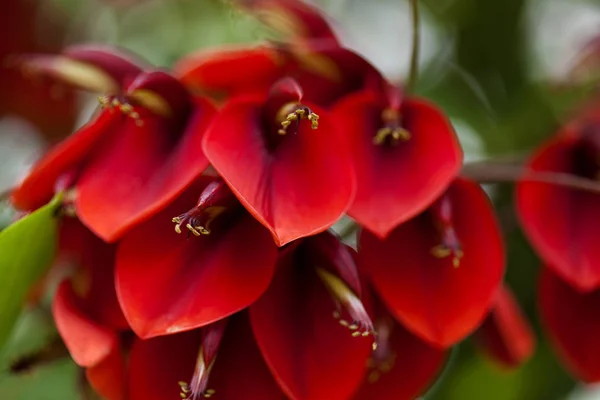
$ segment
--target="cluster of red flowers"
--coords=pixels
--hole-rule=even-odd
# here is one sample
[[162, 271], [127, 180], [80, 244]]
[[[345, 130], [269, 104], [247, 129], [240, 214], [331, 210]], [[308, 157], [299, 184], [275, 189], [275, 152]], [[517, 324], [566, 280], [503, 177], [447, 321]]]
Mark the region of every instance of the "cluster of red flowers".
[[[534, 347], [534, 338], [509, 289], [502, 284], [505, 265], [504, 242], [489, 199], [478, 184], [460, 176], [463, 154], [451, 125], [439, 108], [392, 85], [364, 58], [342, 46], [328, 23], [315, 9], [298, 0], [246, 0], [241, 5], [287, 35], [285, 40], [260, 46], [210, 50], [184, 58], [169, 72], [153, 68], [118, 50], [91, 46], [68, 48], [59, 56], [25, 56], [21, 61], [31, 74], [101, 94], [101, 107], [91, 121], [44, 156], [12, 195], [14, 206], [33, 211], [63, 192], [60, 255], [81, 267], [60, 285], [52, 307], [57, 327], [75, 361], [86, 370], [90, 384], [107, 399], [279, 399], [413, 399], [438, 375], [449, 349], [473, 332], [490, 355], [509, 367], [528, 359]], [[517, 206], [526, 232], [548, 266], [543, 273], [540, 293], [543, 319], [569, 365], [584, 380], [600, 380], [600, 349], [594, 338], [593, 313], [600, 305], [600, 265], [595, 257], [596, 194], [525, 178], [519, 185]], [[600, 146], [598, 118], [591, 113], [544, 146], [531, 162], [531, 171], [554, 171], [598, 179]], [[327, 230], [346, 213], [360, 226], [356, 252]]]

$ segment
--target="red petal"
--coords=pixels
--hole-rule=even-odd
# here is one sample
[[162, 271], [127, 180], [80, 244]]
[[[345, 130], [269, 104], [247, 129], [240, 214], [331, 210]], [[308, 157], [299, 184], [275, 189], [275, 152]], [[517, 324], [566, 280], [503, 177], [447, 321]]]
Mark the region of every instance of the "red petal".
[[78, 215], [83, 222], [98, 235], [108, 242], [112, 242], [116, 240], [131, 227], [145, 220], [164, 207], [175, 198], [198, 176], [207, 168], [208, 162], [201, 152], [201, 141], [205, 131], [214, 114], [214, 106], [203, 100], [199, 100], [193, 115], [178, 140], [175, 126], [164, 124], [163, 120], [151, 116], [143, 119], [143, 126], [137, 126], [135, 121], [131, 118], [123, 116], [117, 131], [112, 133], [112, 140], [99, 149], [93, 161], [88, 165], [77, 183], [77, 191], [76, 206]]
[[[517, 185], [516, 204], [523, 228], [533, 246], [540, 256], [554, 271], [571, 284], [582, 290], [591, 290], [600, 286], [600, 248], [597, 244], [599, 239], [597, 228], [600, 224], [600, 209], [598, 205], [600, 195], [548, 183], [529, 181], [522, 181]], [[558, 135], [543, 146], [532, 159], [529, 166], [534, 171], [548, 171], [572, 173], [573, 152], [576, 138], [568, 135]]]
[[134, 331], [143, 338], [197, 328], [223, 318], [249, 305], [263, 293], [271, 280], [277, 253], [267, 230], [245, 213], [235, 225], [207, 236], [187, 238], [176, 233], [171, 219], [194, 206], [201, 190], [194, 190], [196, 186], [188, 191], [166, 209], [133, 230], [123, 238], [117, 256], [116, 276], [118, 296], [126, 316]]
[[492, 304], [504, 272], [504, 250], [500, 231], [487, 196], [477, 184], [458, 178], [447, 191], [453, 208], [453, 224], [464, 254], [458, 267], [453, 269], [451, 257], [435, 258], [430, 251], [439, 244], [438, 232], [427, 214], [422, 214], [399, 226], [383, 241], [366, 231], [361, 233], [359, 249], [359, 260], [363, 271], [367, 271], [375, 288], [390, 310], [410, 331], [438, 346], [449, 347], [463, 339], [479, 325]]
[[175, 66], [174, 71], [181, 81], [193, 91], [210, 93], [217, 97], [234, 96], [251, 92], [266, 92], [272, 84], [281, 77], [283, 73], [280, 56], [273, 50], [267, 47], [244, 47], [232, 46], [226, 48], [212, 49], [185, 57]]
[[125, 369], [123, 357], [119, 348], [115, 348], [110, 354], [99, 363], [91, 367], [87, 368], [86, 373], [87, 379], [96, 392], [104, 399], [109, 400], [126, 400], [125, 373]]
[[562, 280], [548, 268], [543, 269], [540, 280], [539, 297], [540, 314], [549, 336], [560, 357], [568, 368], [577, 378], [589, 383], [600, 381], [600, 342], [598, 338], [600, 334], [600, 321], [597, 317], [600, 306], [600, 290], [587, 293], [580, 293]]
[[489, 355], [502, 364], [508, 367], [517, 367], [527, 361], [532, 355], [535, 349], [535, 337], [531, 327], [520, 309], [518, 304], [512, 293], [506, 286], [502, 286], [497, 295], [494, 307], [484, 322], [476, 333], [476, 338], [479, 344]]
[[348, 329], [341, 326], [331, 315], [335, 307], [331, 297], [309, 264], [303, 263], [291, 253], [281, 260], [271, 286], [263, 296], [250, 307], [251, 322], [257, 342], [266, 361], [280, 386], [289, 397], [296, 400], [320, 399], [335, 400], [347, 399], [356, 389], [361, 381], [364, 367], [371, 350], [371, 338], [353, 338]]
[[319, 9], [303, 1], [297, 0], [237, 0], [237, 3], [245, 7], [253, 13], [260, 21], [282, 34], [291, 36], [291, 39], [328, 39], [338, 44], [336, 36], [329, 23]]
[[69, 282], [63, 282], [59, 287], [53, 303], [53, 315], [59, 332], [72, 357], [77, 364], [83, 367], [91, 367], [100, 363], [118, 346], [116, 334], [109, 329], [100, 325], [94, 321], [82, 310], [82, 306], [74, 293]]
[[328, 117], [321, 110], [310, 107], [320, 116], [318, 129], [312, 130], [309, 123], [301, 123], [297, 135], [287, 135], [274, 151], [269, 150], [265, 138], [266, 134], [263, 130], [261, 100], [248, 98], [233, 100], [225, 105], [214, 121], [205, 137], [204, 146], [205, 154], [246, 208], [264, 225], [271, 231], [277, 244], [281, 246], [294, 240], [326, 230], [343, 215], [353, 197], [354, 187], [354, 176], [346, 153], [340, 143], [337, 132]]
[[393, 363], [390, 370], [385, 372], [372, 369], [368, 370], [366, 378], [353, 400], [388, 399], [401, 400], [414, 400], [431, 383], [443, 365], [445, 358], [445, 352], [431, 346], [414, 336], [399, 324], [393, 324], [393, 329], [389, 344]]
[[15, 207], [24, 210], [31, 210], [39, 208], [50, 201], [54, 195], [56, 181], [64, 174], [75, 172], [82, 167], [90, 153], [107, 131], [115, 129], [116, 117], [106, 112], [101, 114], [54, 148], [41, 159], [17, 189], [12, 194], [12, 202]]
[[[194, 331], [145, 340], [137, 340], [132, 349], [130, 361], [130, 400], [160, 400], [177, 398], [179, 390], [178, 381], [189, 381], [193, 374], [196, 357], [200, 348], [200, 331]], [[257, 348], [245, 316], [235, 316], [229, 322], [212, 371], [209, 378], [209, 388], [214, 389], [216, 398], [226, 400], [281, 400], [286, 399], [276, 385]]]
[[413, 135], [408, 141], [398, 143], [395, 147], [373, 144], [373, 138], [380, 127], [382, 109], [376, 95], [368, 92], [362, 92], [347, 97], [335, 107], [333, 113], [339, 130], [344, 132], [352, 150], [354, 164], [357, 176], [357, 190], [356, 197], [348, 213], [360, 224], [383, 239], [399, 224], [413, 217], [422, 211], [441, 195], [458, 173], [462, 162], [462, 153], [451, 125], [441, 112], [432, 105], [422, 100], [413, 98], [405, 99], [401, 109], [403, 125]]

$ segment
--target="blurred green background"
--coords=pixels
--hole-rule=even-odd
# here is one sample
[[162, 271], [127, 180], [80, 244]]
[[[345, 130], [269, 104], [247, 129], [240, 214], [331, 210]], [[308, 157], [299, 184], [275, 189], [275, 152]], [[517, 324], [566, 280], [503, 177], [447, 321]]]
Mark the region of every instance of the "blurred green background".
[[[499, 157], [521, 157], [554, 132], [576, 107], [592, 93], [588, 84], [567, 85], [565, 78], [579, 50], [591, 38], [600, 32], [600, 1], [570, 0], [422, 0], [422, 57], [417, 92], [438, 102], [453, 120], [464, 147], [468, 161]], [[65, 33], [64, 43], [95, 42], [119, 45], [133, 51], [154, 64], [167, 67], [184, 54], [208, 46], [265, 40], [269, 34], [252, 18], [232, 8], [222, 0], [44, 0], [39, 2], [35, 17], [40, 23], [59, 13]], [[533, 359], [517, 371], [502, 370], [478, 353], [468, 340], [454, 351], [443, 377], [426, 397], [435, 400], [600, 400], [600, 390], [576, 384], [561, 368], [548, 346], [536, 316], [535, 293], [538, 262], [515, 223], [510, 185], [495, 185], [491, 191], [507, 238], [509, 257], [507, 279], [536, 328], [539, 346]], [[330, 15], [346, 44], [362, 53], [394, 81], [401, 81], [408, 71], [411, 35], [407, 0], [324, 0], [318, 2]], [[79, 370], [68, 360], [43, 365], [16, 375], [6, 372], [11, 362], [40, 348], [57, 334], [48, 322], [48, 311], [44, 307], [25, 312], [11, 341], [0, 358], [0, 400], [60, 400], [81, 399], [79, 388]], [[0, 190], [10, 187], [48, 145], [33, 129], [9, 115], [0, 119]], [[82, 96], [79, 124], [87, 119], [95, 102]], [[5, 209], [0, 217], [5, 225], [11, 214]]]

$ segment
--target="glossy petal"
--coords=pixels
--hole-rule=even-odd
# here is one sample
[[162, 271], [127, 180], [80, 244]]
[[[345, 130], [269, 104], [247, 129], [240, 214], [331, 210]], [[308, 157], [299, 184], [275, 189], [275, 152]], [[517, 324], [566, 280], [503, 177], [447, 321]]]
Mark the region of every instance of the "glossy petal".
[[518, 367], [531, 357], [535, 349], [535, 335], [529, 323], [523, 314], [513, 294], [507, 287], [504, 286], [498, 291], [494, 307], [484, 322], [476, 333], [476, 339], [481, 348], [498, 362], [507, 367]]
[[24, 210], [34, 210], [49, 202], [54, 195], [56, 182], [64, 175], [72, 173], [85, 165], [86, 158], [107, 131], [114, 129], [117, 122], [116, 114], [102, 113], [95, 118], [71, 136], [55, 147], [39, 161], [21, 184], [12, 194], [12, 202], [15, 207]]
[[272, 49], [265, 46], [255, 47], [246, 47], [231, 46], [223, 48], [204, 50], [198, 53], [187, 56], [180, 60], [174, 68], [174, 73], [190, 90], [201, 93], [208, 93], [217, 97], [234, 96], [251, 92], [264, 93], [283, 73], [281, 56]]
[[[129, 382], [130, 400], [162, 400], [178, 397], [179, 388], [178, 381], [188, 381], [193, 374], [195, 359], [200, 347], [200, 335], [198, 330], [184, 333], [155, 338], [143, 341], [137, 339], [131, 352]], [[215, 397], [224, 400], [284, 400], [285, 398], [276, 385], [257, 348], [245, 316], [235, 317], [229, 322], [209, 379], [209, 387], [216, 391]]]
[[82, 304], [73, 291], [70, 283], [65, 281], [59, 287], [53, 303], [53, 314], [58, 330], [75, 362], [82, 367], [91, 367], [99, 364], [117, 348], [118, 344], [117, 337], [115, 333], [109, 329], [100, 325], [91, 319], [84, 310]]
[[458, 174], [462, 163], [462, 153], [453, 129], [446, 117], [432, 105], [424, 100], [412, 98], [404, 99], [401, 109], [403, 127], [411, 133], [411, 139], [393, 146], [373, 144], [373, 139], [381, 125], [381, 114], [383, 110], [376, 94], [368, 92], [362, 92], [349, 96], [338, 103], [332, 112], [338, 128], [344, 133], [352, 151], [353, 162], [357, 176], [357, 190], [355, 199], [348, 213], [353, 218], [371, 232], [382, 238], [386, 237], [397, 225], [417, 215], [433, 202], [449, 185]]
[[88, 164], [77, 183], [77, 197], [75, 203], [78, 215], [87, 226], [106, 241], [113, 242], [134, 225], [143, 221], [164, 207], [175, 198], [197, 177], [207, 168], [208, 162], [201, 152], [201, 141], [214, 112], [213, 106], [205, 101], [199, 101], [187, 126], [179, 138], [176, 131], [177, 127], [168, 125], [165, 121], [153, 115], [143, 118], [143, 125], [138, 127], [132, 118], [122, 116], [119, 125], [111, 134], [110, 141], [106, 141], [96, 152], [94, 160]]
[[326, 230], [343, 215], [353, 197], [355, 187], [354, 176], [347, 153], [339, 139], [339, 135], [326, 114], [320, 110], [310, 106], [320, 117], [318, 129], [312, 130], [309, 124], [301, 123], [298, 134], [287, 135], [275, 150], [270, 150], [265, 139], [265, 129], [261, 117], [261, 100], [257, 98], [235, 99], [225, 105], [214, 121], [205, 137], [204, 146], [205, 154], [245, 207], [264, 225], [271, 231], [277, 244], [281, 246], [294, 240]]
[[542, 322], [557, 352], [564, 364], [577, 378], [587, 382], [600, 382], [600, 342], [598, 338], [600, 334], [600, 321], [597, 317], [600, 309], [600, 290], [587, 293], [579, 292], [564, 281], [547, 267], [541, 273], [539, 292], [539, 305]]
[[356, 389], [361, 381], [364, 367], [371, 350], [371, 338], [353, 338], [348, 329], [338, 324], [332, 316], [332, 312], [335, 308], [331, 297], [309, 264], [304, 264], [290, 252], [279, 263], [277, 272], [269, 289], [259, 300], [250, 307], [251, 324], [259, 347], [270, 369], [281, 387], [290, 398], [296, 400], [322, 399], [335, 400], [347, 399]]
[[[517, 185], [516, 204], [523, 228], [532, 245], [542, 259], [558, 274], [564, 279], [581, 290], [592, 290], [600, 286], [600, 248], [597, 244], [600, 239], [597, 228], [600, 224], [600, 209], [598, 205], [600, 195], [549, 183], [530, 181], [522, 181]], [[550, 171], [566, 173], [573, 173], [574, 150], [578, 140], [575, 136], [566, 134], [557, 136], [544, 145], [533, 157], [528, 167], [534, 171]]]
[[454, 268], [450, 257], [436, 259], [430, 251], [439, 244], [438, 233], [428, 214], [422, 214], [402, 224], [383, 241], [365, 230], [361, 233], [359, 245], [359, 260], [362, 270], [368, 274], [376, 290], [388, 307], [391, 313], [412, 332], [435, 345], [446, 348], [460, 341], [475, 329], [482, 321], [492, 304], [504, 272], [504, 248], [499, 228], [487, 196], [477, 184], [458, 178], [447, 191], [452, 207], [454, 228], [464, 254], [458, 267]]
[[118, 250], [116, 272], [117, 293], [124, 312], [134, 331], [143, 338], [187, 330], [202, 326], [223, 318], [249, 305], [263, 293], [271, 279], [277, 254], [276, 249], [267, 231], [246, 213], [232, 226], [206, 236], [186, 238], [185, 234], [177, 235], [171, 219], [194, 206], [201, 191], [196, 185], [186, 192], [170, 206], [145, 223], [141, 224], [124, 237]]
[[392, 352], [389, 357], [390, 369], [383, 371], [376, 369], [368, 369], [365, 380], [352, 400], [390, 399], [399, 400], [414, 400], [432, 382], [444, 363], [445, 358], [445, 352], [435, 348], [411, 334], [399, 324], [395, 322], [389, 341], [389, 347]]

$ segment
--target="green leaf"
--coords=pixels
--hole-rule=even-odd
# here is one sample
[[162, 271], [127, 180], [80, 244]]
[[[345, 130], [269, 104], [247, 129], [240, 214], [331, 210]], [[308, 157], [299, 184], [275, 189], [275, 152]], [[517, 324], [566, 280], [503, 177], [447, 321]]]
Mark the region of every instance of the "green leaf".
[[13, 328], [20, 314], [25, 299], [31, 286], [40, 279], [51, 264], [55, 256], [57, 244], [58, 219], [55, 214], [62, 201], [62, 195], [58, 194], [51, 202], [21, 219], [0, 232], [0, 350], [3, 347]]

